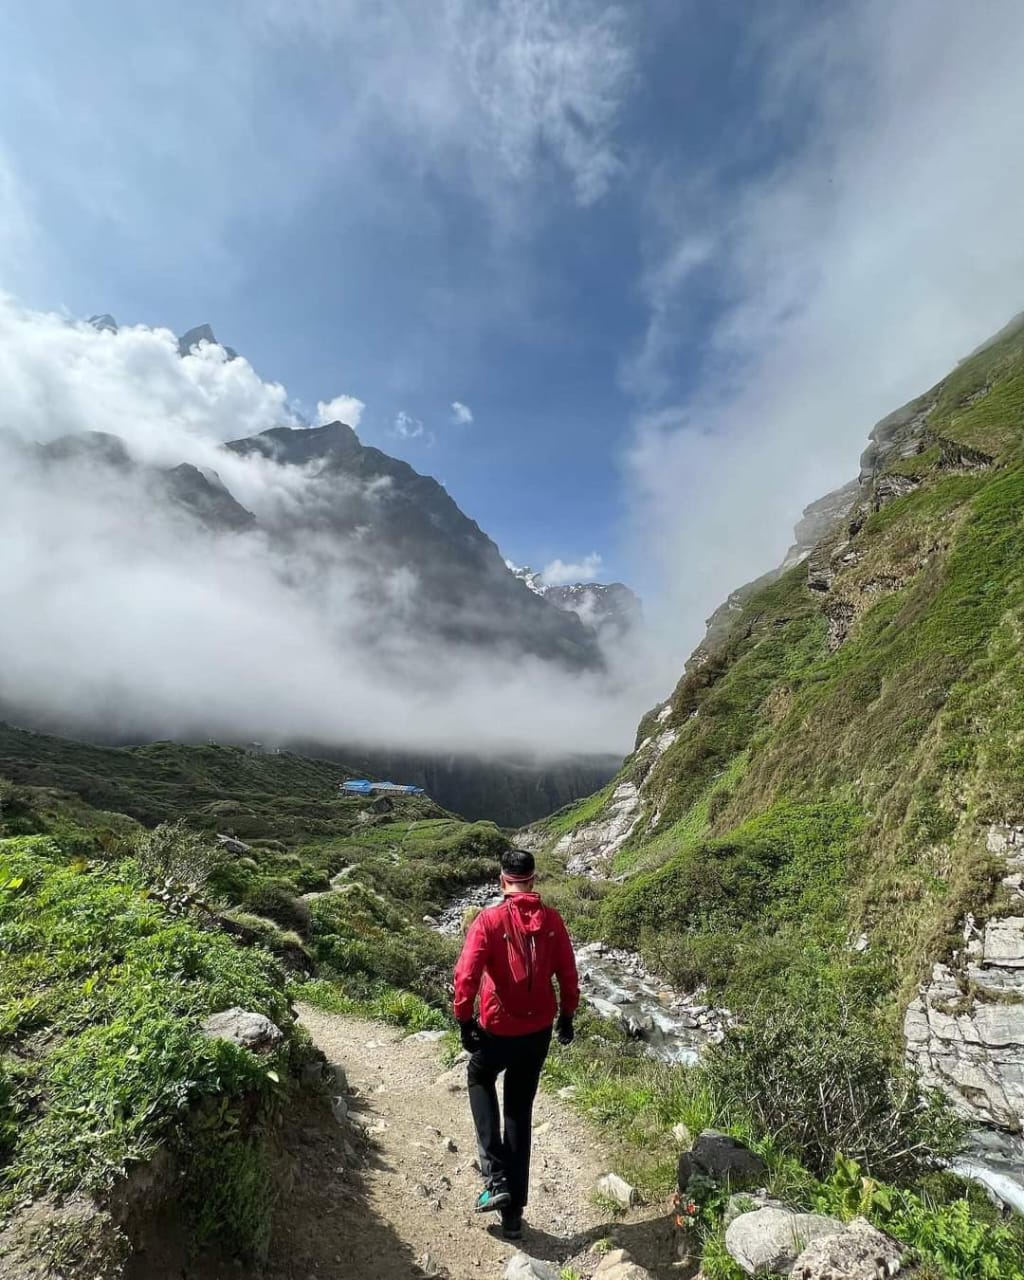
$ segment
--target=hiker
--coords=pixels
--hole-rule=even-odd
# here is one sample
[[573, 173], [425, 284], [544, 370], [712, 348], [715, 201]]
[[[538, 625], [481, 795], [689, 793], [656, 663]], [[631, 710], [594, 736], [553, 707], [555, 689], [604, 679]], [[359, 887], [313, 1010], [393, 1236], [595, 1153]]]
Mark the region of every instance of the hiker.
[[[579, 985], [572, 942], [559, 912], [543, 904], [535, 888], [535, 859], [529, 851], [511, 848], [501, 858], [502, 903], [483, 910], [471, 924], [455, 970], [454, 1016], [459, 1023], [463, 1047], [469, 1052], [468, 1088], [485, 1186], [476, 1203], [476, 1212], [500, 1211], [504, 1238], [514, 1240], [522, 1238], [522, 1215], [528, 1196], [533, 1101], [554, 1030], [560, 1044], [569, 1045], [574, 1037], [573, 1018], [579, 1002]], [[504, 1071], [504, 1137], [496, 1087], [497, 1076]], [[479, 1021], [474, 1013], [478, 992], [481, 999]], [[551, 979], [558, 981], [559, 1001], [555, 996]]]

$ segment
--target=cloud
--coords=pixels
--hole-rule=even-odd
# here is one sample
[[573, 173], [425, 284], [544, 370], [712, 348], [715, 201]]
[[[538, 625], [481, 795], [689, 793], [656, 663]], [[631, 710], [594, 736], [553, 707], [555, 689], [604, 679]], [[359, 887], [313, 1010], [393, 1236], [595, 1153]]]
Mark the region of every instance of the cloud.
[[[182, 360], [170, 331], [127, 328], [112, 334], [0, 300], [0, 699], [0, 703], [72, 730], [102, 727], [127, 737], [188, 736], [398, 746], [429, 751], [526, 752], [541, 756], [628, 748], [641, 692], [615, 673], [574, 677], [553, 664], [440, 639], [423, 622], [423, 595], [411, 566], [384, 567], [363, 536], [375, 503], [387, 500], [387, 483], [321, 481], [316, 467], [283, 466], [272, 457], [224, 450], [222, 441], [275, 426], [295, 426], [283, 386], [262, 382], [242, 359], [226, 361], [220, 348], [205, 347]], [[216, 491], [218, 480], [259, 520], [241, 532], [217, 532], [167, 497], [167, 469], [185, 461], [202, 470]], [[39, 445], [93, 430], [121, 436], [130, 459], [108, 464], [92, 449], [56, 463]], [[445, 619], [453, 631], [476, 621], [472, 599]], [[303, 513], [302, 538], [287, 537], [295, 511]]]
[[372, 5], [352, 0], [325, 5], [319, 0], [263, 0], [262, 10], [271, 40], [279, 40], [281, 30], [327, 47], [350, 73], [340, 77], [354, 91], [345, 99], [341, 136], [368, 133], [378, 143], [386, 132], [406, 148], [417, 169], [455, 173], [475, 184], [476, 194], [502, 216], [511, 199], [522, 200], [522, 183], [545, 172], [545, 158], [551, 158], [569, 181], [578, 204], [587, 205], [601, 198], [623, 169], [615, 138], [622, 103], [635, 82], [629, 11], [624, 6], [600, 0], [502, 0], [482, 7], [473, 0], [447, 0], [428, 8], [387, 0]]
[[451, 406], [454, 422], [458, 425], [465, 425], [472, 424], [474, 420], [474, 416], [470, 408], [466, 405], [459, 401], [453, 401]]
[[810, 20], [805, 7], [793, 7], [752, 26], [747, 62], [758, 122], [774, 140], [759, 166], [738, 177], [732, 155], [717, 168], [664, 185], [660, 214], [648, 226], [650, 324], [626, 379], [640, 403], [630, 457], [636, 562], [658, 556], [675, 647], [698, 640], [703, 620], [729, 590], [781, 561], [799, 507], [854, 475], [871, 424], [942, 377], [965, 354], [1020, 309], [1024, 300], [1024, 245], [1017, 216], [1024, 203], [1024, 142], [1018, 124], [1024, 109], [1024, 23], [1014, 0], [993, 3], [980, 24], [975, 13], [957, 3], [869, 3], [829, 8]]
[[319, 425], [325, 425], [339, 420], [355, 429], [358, 429], [365, 406], [364, 402], [350, 395], [341, 394], [326, 402], [320, 400], [317, 405], [317, 420]]
[[541, 579], [546, 586], [553, 586], [592, 581], [600, 575], [603, 561], [600, 554], [593, 552], [586, 556], [580, 562], [565, 562], [557, 558], [546, 565], [541, 572]]
[[420, 438], [424, 435], [424, 427], [422, 421], [412, 416], [402, 409], [396, 416], [393, 428], [396, 435], [405, 440]]

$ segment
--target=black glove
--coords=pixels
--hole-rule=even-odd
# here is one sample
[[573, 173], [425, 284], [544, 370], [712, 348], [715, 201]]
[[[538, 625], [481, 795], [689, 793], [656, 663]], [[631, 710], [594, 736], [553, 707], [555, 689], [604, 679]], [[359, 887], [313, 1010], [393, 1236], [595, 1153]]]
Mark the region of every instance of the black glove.
[[481, 1048], [483, 1041], [482, 1031], [475, 1017], [459, 1023], [460, 1035], [463, 1048], [468, 1052], [472, 1053]]
[[555, 1025], [556, 1035], [559, 1044], [566, 1046], [572, 1043], [575, 1035], [573, 1021], [573, 1015], [562, 1013], [558, 1018]]

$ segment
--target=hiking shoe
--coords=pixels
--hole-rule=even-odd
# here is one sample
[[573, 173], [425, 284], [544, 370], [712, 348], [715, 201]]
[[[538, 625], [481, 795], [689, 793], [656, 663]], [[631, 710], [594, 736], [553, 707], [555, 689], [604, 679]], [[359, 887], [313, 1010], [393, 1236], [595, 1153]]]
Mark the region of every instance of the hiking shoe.
[[511, 1204], [511, 1195], [505, 1186], [499, 1186], [495, 1188], [486, 1188], [480, 1193], [475, 1205], [475, 1212], [483, 1213], [505, 1209]]
[[522, 1214], [517, 1211], [506, 1210], [502, 1212], [501, 1227], [502, 1237], [507, 1241], [520, 1241], [524, 1236]]

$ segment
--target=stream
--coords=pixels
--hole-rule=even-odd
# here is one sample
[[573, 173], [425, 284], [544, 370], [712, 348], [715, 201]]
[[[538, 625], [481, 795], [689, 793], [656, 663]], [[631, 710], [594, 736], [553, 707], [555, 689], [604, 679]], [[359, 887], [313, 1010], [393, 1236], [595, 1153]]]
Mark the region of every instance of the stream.
[[[690, 1065], [696, 1062], [703, 1045], [719, 1042], [733, 1019], [729, 1010], [715, 1008], [702, 1001], [699, 992], [692, 995], [678, 991], [649, 971], [637, 954], [597, 942], [581, 946], [575, 950], [583, 1001], [599, 1016], [619, 1026], [630, 1037], [643, 1043], [650, 1055], [669, 1063]], [[449, 937], [459, 933], [466, 911], [500, 903], [502, 895], [490, 884], [468, 890], [452, 901], [438, 917], [424, 921]]]
[[[670, 1064], [693, 1065], [705, 1045], [720, 1042], [735, 1019], [730, 1011], [703, 1003], [699, 993], [689, 994], [678, 991], [649, 971], [637, 954], [598, 942], [576, 948], [582, 998], [595, 1014], [619, 1026], [630, 1037], [643, 1043], [649, 1054]], [[1024, 1177], [1021, 1172], [1024, 1153], [1020, 1140], [989, 1132], [972, 1133], [965, 1153], [950, 1164], [959, 1175], [982, 1184], [995, 1199], [1024, 1214]], [[449, 937], [459, 934], [466, 911], [500, 903], [502, 894], [491, 883], [467, 890], [451, 901], [438, 918], [428, 917], [423, 921]]]

